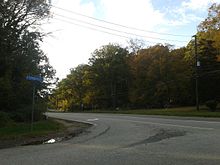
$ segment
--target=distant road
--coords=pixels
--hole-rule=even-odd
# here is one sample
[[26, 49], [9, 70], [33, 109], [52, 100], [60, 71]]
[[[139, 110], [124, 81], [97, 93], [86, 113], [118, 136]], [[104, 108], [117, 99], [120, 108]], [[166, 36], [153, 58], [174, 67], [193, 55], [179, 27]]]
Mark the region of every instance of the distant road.
[[131, 115], [105, 114], [56, 113], [47, 113], [50, 117], [87, 122], [92, 123], [94, 126], [89, 129], [84, 133], [70, 140], [53, 144], [19, 147], [0, 150], [0, 164], [3, 165], [220, 165], [220, 122], [218, 121], [199, 118], [196, 119], [192, 118], [159, 117]]

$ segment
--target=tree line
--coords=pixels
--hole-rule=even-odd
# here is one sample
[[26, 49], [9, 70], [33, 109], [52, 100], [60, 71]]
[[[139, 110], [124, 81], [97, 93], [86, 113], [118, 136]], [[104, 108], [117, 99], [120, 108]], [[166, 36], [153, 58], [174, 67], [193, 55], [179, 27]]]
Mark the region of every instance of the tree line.
[[[55, 75], [55, 71], [49, 63], [49, 61], [45, 53], [40, 49], [40, 43], [45, 35], [40, 29], [41, 22], [49, 17], [50, 17], [50, 2], [47, 0], [0, 0], [0, 109], [1, 115], [3, 112], [9, 114], [11, 118], [20, 121], [25, 121], [30, 119], [31, 106], [32, 102], [32, 83], [26, 80], [26, 76], [30, 75], [35, 76], [41, 76], [44, 80], [42, 84], [37, 86], [36, 94], [37, 108], [43, 102], [47, 95], [50, 84], [53, 83]], [[38, 110], [42, 110], [41, 106]]]
[[93, 52], [88, 64], [82, 64], [72, 69], [65, 79], [60, 81], [50, 97], [50, 107], [69, 111], [88, 109], [102, 109], [107, 108], [111, 109], [122, 108], [160, 108], [176, 106], [186, 106], [195, 105], [195, 80], [198, 75], [199, 82], [199, 95], [200, 105], [209, 100], [220, 100], [220, 44], [220, 5], [214, 4], [209, 8], [208, 17], [198, 25], [197, 39], [199, 64], [198, 69], [198, 73], [196, 76], [195, 51], [195, 42], [193, 39], [184, 47], [176, 49], [171, 45], [158, 44], [145, 48], [141, 47], [141, 44], [132, 39], [128, 47], [124, 48], [117, 44], [109, 44], [101, 47]]

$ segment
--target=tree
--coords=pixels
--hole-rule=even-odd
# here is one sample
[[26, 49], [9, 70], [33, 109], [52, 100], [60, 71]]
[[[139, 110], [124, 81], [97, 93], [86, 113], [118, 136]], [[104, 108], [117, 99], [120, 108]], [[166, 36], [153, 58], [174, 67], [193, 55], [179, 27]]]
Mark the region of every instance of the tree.
[[79, 65], [79, 66], [73, 69], [71, 69], [71, 72], [67, 77], [69, 84], [69, 89], [70, 89], [72, 94], [72, 98], [71, 109], [74, 109], [74, 107], [78, 109], [84, 110], [83, 109], [85, 105], [84, 98], [87, 93], [86, 94], [87, 90], [86, 77], [85, 77], [87, 73], [88, 65]]
[[162, 100], [164, 96], [163, 96], [166, 92], [167, 94], [167, 89], [166, 85], [163, 81], [162, 83], [161, 74], [161, 62], [166, 58], [164, 58], [168, 52], [168, 49], [164, 47], [161, 45], [157, 45], [144, 49], [143, 49], [138, 52], [137, 56], [134, 57], [132, 63], [130, 64], [133, 78], [132, 85], [130, 89], [130, 99], [132, 103], [136, 106], [140, 107], [159, 106], [155, 104], [159, 103], [157, 102], [159, 101], [155, 100], [155, 95], [157, 99]]
[[92, 85], [94, 86], [96, 92], [97, 104], [101, 107], [111, 107], [113, 108], [125, 106], [128, 102], [128, 96], [127, 98], [128, 89], [129, 77], [130, 79], [127, 61], [129, 55], [127, 50], [117, 45], [111, 44], [103, 46], [99, 49], [95, 50], [90, 59], [89, 62], [91, 66], [91, 72], [93, 75], [92, 81]]
[[187, 59], [185, 55], [187, 50], [184, 46], [183, 48], [175, 49], [170, 52], [170, 56], [171, 56], [170, 60], [170, 64], [169, 67], [170, 71], [169, 75], [170, 75], [169, 79], [170, 83], [170, 92], [171, 104], [177, 105], [180, 106], [189, 105], [193, 105], [194, 101], [194, 89], [192, 85], [194, 80], [192, 69], [192, 66], [188, 59]]
[[77, 110], [82, 110], [85, 108], [91, 107], [92, 105], [92, 96], [93, 98], [92, 92], [92, 88], [90, 85], [90, 80], [89, 69], [90, 69], [89, 65], [80, 65], [70, 70], [70, 74], [67, 75], [67, 77], [59, 82], [56, 89], [50, 98], [51, 103], [57, 105], [55, 106], [57, 109], [68, 110], [72, 110], [70, 111]]
[[27, 105], [31, 104], [31, 95], [32, 91], [30, 82], [26, 82], [25, 77], [28, 75], [38, 75], [44, 77], [44, 82], [42, 86], [38, 86], [39, 91], [38, 96], [45, 96], [48, 91], [47, 90], [48, 85], [54, 81], [55, 70], [50, 66], [48, 58], [46, 56], [40, 48], [39, 42], [41, 42], [43, 38], [44, 34], [38, 30], [41, 21], [49, 17], [50, 3], [46, 0], [1, 0], [0, 3], [0, 86], [0, 109], [8, 111], [14, 111]]
[[[220, 89], [218, 84], [220, 83], [220, 62], [217, 61], [217, 50], [214, 46], [213, 41], [209, 40], [201, 39], [199, 42], [199, 59], [200, 63], [199, 72], [199, 79], [200, 83], [199, 87], [200, 95], [200, 99], [202, 103], [205, 103], [205, 101], [210, 100], [214, 100], [219, 98], [219, 95]], [[212, 87], [212, 89], [209, 88]]]
[[137, 107], [163, 107], [169, 105], [167, 104], [180, 105], [189, 104], [189, 99], [191, 98], [189, 93], [190, 73], [189, 67], [186, 60], [184, 58], [185, 49], [183, 48], [178, 49], [174, 50], [170, 50], [170, 46], [168, 45], [165, 46], [161, 45], [156, 45], [154, 46], [140, 50], [137, 55], [133, 57], [130, 64], [132, 73], [132, 85], [130, 89], [130, 101]]
[[[219, 87], [220, 79], [219, 80], [220, 74], [220, 63], [219, 59], [220, 55], [220, 4], [218, 4], [214, 3], [209, 9], [207, 18], [203, 21], [202, 21], [198, 27], [198, 34], [197, 32], [198, 40], [198, 44], [199, 42], [198, 49], [199, 59], [201, 63], [201, 65], [199, 69], [199, 79], [200, 83], [199, 87], [200, 91], [200, 98], [202, 103], [203, 103], [208, 100], [215, 99], [220, 99], [218, 94], [220, 91]], [[210, 86], [212, 86], [212, 89], [210, 89]]]
[[127, 48], [130, 53], [134, 55], [136, 55], [137, 54], [139, 50], [143, 49], [145, 45], [144, 41], [139, 39], [132, 39], [128, 41], [128, 47]]
[[220, 4], [215, 3], [213, 4], [212, 4], [208, 11], [208, 15], [206, 19], [200, 23], [200, 25], [198, 27], [198, 35], [205, 39], [215, 41], [211, 44], [217, 49], [220, 50]]

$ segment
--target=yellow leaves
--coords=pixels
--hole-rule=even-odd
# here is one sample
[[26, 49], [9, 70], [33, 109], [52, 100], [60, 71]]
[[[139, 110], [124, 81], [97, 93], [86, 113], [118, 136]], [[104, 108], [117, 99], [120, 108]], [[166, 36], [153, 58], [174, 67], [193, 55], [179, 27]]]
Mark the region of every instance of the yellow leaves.
[[220, 62], [220, 55], [217, 55], [217, 61]]
[[212, 32], [212, 38], [210, 38], [214, 41], [213, 46], [217, 49], [219, 49], [220, 47], [220, 31], [218, 30], [216, 30]]

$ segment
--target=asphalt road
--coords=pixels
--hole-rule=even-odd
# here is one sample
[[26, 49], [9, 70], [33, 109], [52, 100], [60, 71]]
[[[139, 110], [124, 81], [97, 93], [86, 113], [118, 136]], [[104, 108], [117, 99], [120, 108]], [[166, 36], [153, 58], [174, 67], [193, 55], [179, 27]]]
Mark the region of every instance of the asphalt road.
[[58, 118], [88, 122], [92, 123], [94, 126], [89, 129], [84, 133], [70, 140], [52, 144], [19, 147], [0, 150], [0, 165], [220, 165], [220, 120], [216, 120], [197, 118], [186, 118], [164, 117], [145, 116], [123, 115], [97, 114], [54, 113], [48, 113], [49, 116]]

